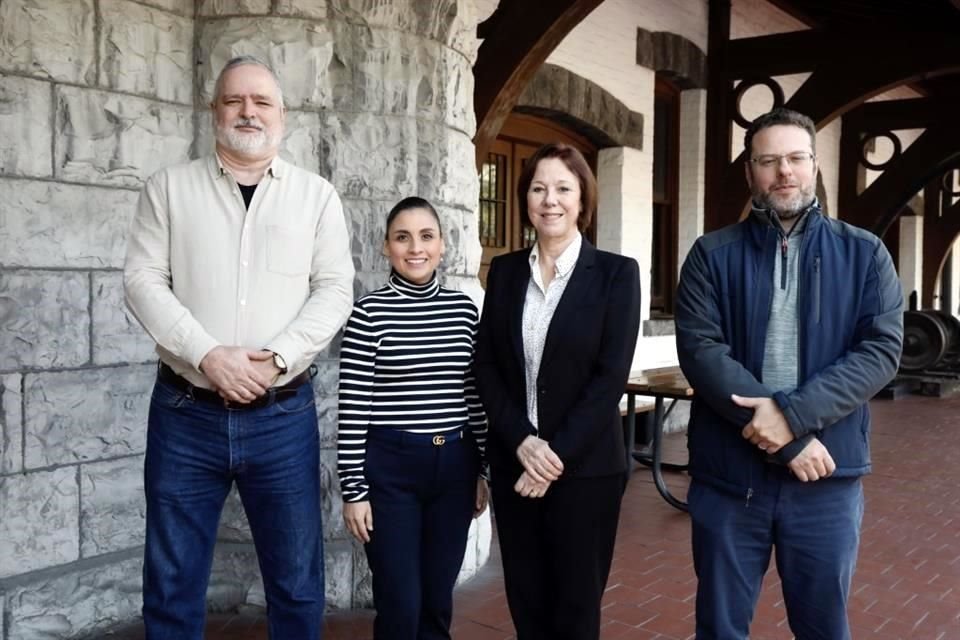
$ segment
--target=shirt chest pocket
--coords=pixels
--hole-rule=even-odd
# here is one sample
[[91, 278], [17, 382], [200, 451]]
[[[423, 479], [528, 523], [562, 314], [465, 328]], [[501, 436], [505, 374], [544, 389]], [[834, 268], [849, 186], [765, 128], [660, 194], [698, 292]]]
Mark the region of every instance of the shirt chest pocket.
[[313, 234], [311, 229], [298, 230], [286, 227], [274, 226], [267, 226], [265, 230], [266, 240], [266, 258], [267, 270], [273, 273], [289, 276], [303, 276], [310, 272], [312, 257], [312, 246]]

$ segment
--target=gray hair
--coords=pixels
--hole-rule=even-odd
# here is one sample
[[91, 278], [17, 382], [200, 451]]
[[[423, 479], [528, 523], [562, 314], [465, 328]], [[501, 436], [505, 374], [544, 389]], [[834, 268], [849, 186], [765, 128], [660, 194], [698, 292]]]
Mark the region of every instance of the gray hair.
[[255, 65], [267, 70], [275, 81], [278, 96], [281, 108], [285, 108], [284, 106], [283, 95], [279, 76], [273, 68], [255, 56], [249, 55], [241, 55], [232, 58], [224, 65], [216, 79], [213, 97], [213, 103], [215, 104], [219, 98], [222, 90], [223, 79], [227, 71], [236, 67], [246, 65]]
[[795, 126], [804, 130], [810, 135], [811, 149], [815, 155], [816, 149], [816, 130], [815, 125], [811, 118], [799, 112], [784, 108], [776, 108], [769, 112], [759, 116], [751, 123], [744, 136], [744, 147], [748, 161], [752, 150], [752, 141], [754, 136], [764, 129], [778, 125], [786, 125]]

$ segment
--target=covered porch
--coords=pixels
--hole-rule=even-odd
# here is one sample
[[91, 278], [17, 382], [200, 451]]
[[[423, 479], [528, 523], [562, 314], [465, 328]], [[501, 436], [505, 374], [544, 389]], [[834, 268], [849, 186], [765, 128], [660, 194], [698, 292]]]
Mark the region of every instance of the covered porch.
[[[960, 465], [960, 397], [940, 398], [909, 396], [894, 400], [875, 400], [870, 404], [874, 419], [872, 440], [874, 473], [865, 479], [866, 506], [859, 560], [849, 606], [853, 638], [884, 640], [915, 638], [934, 640], [960, 638]], [[695, 580], [689, 545], [689, 516], [669, 506], [655, 491], [650, 472], [641, 466], [633, 472], [624, 500], [614, 564], [605, 599], [603, 640], [681, 640], [693, 637]], [[515, 638], [506, 603], [498, 551], [494, 542], [490, 562], [457, 591], [453, 637], [459, 640], [507, 640]], [[791, 638], [775, 569], [771, 566], [750, 636], [756, 640], [783, 640]], [[211, 615], [208, 640], [265, 640], [267, 635], [264, 611], [253, 608], [236, 613]], [[333, 612], [326, 617], [325, 640], [365, 640], [372, 637], [372, 610]], [[683, 434], [667, 435], [665, 459], [682, 460], [686, 454]], [[687, 482], [686, 475], [666, 474], [672, 490], [683, 497]], [[143, 632], [138, 629], [108, 635], [118, 640], [140, 640]]]

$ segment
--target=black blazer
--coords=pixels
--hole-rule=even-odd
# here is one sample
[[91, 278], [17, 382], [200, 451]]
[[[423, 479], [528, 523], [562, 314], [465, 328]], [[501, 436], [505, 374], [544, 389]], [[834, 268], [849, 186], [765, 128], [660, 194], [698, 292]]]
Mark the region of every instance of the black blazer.
[[512, 482], [523, 471], [516, 457], [517, 446], [535, 431], [526, 414], [526, 393], [538, 393], [538, 418], [540, 438], [546, 439], [564, 463], [564, 477], [587, 477], [614, 474], [627, 470], [619, 403], [628, 377], [639, 330], [640, 318], [639, 267], [634, 259], [598, 250], [584, 240], [576, 265], [548, 328], [536, 389], [526, 389], [522, 335], [522, 313], [530, 276], [529, 249], [499, 256], [492, 260], [488, 274], [486, 294], [478, 333], [475, 360], [477, 383], [489, 424], [487, 451], [494, 472], [506, 473]]

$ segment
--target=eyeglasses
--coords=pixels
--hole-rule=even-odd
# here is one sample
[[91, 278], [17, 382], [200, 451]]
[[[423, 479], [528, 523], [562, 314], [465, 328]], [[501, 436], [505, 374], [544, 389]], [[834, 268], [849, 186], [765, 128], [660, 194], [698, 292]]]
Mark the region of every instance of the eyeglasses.
[[780, 155], [774, 154], [762, 155], [751, 159], [751, 162], [763, 169], [771, 170], [779, 167], [782, 160], [786, 159], [791, 168], [801, 168], [806, 166], [817, 157], [813, 153], [799, 151]]

